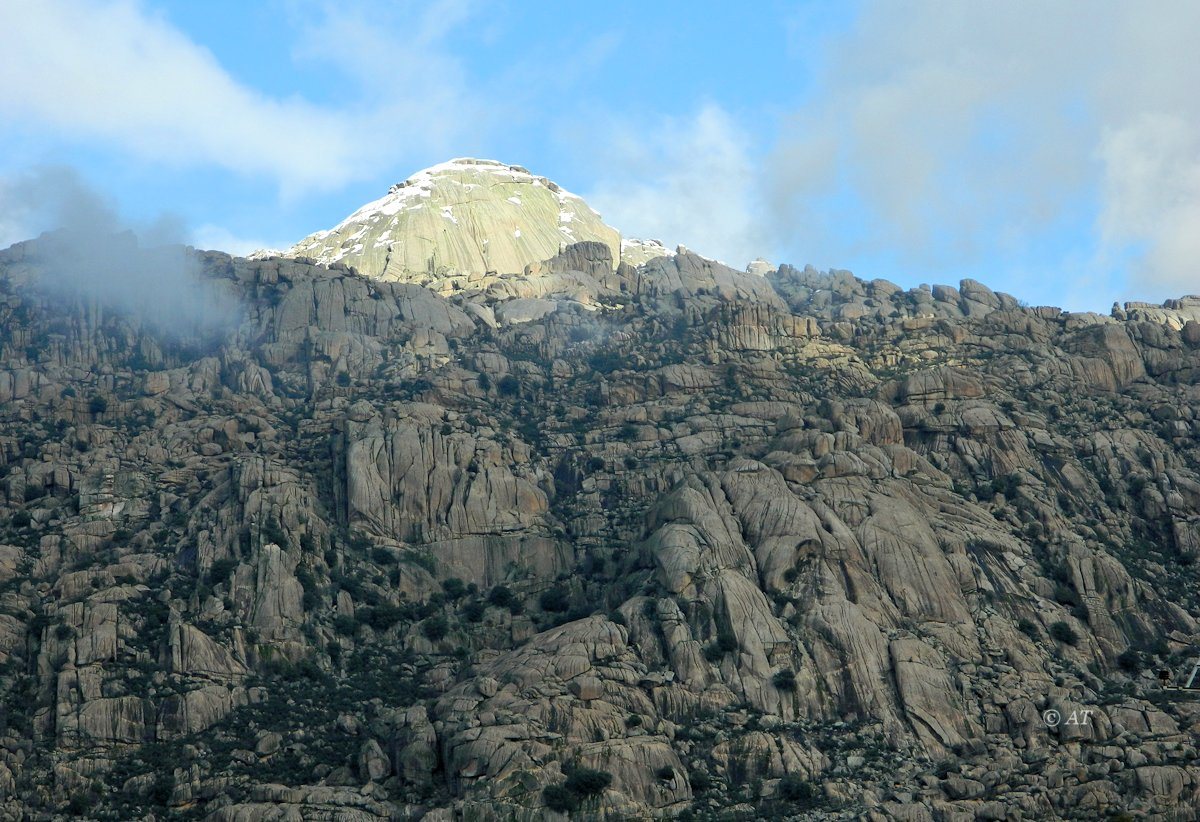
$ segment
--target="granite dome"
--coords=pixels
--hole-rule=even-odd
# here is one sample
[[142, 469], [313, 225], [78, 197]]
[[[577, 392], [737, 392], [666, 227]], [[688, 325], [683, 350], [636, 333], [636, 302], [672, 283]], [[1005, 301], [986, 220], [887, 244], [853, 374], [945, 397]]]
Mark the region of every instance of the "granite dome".
[[[490, 160], [459, 158], [420, 171], [390, 189], [387, 195], [363, 206], [332, 229], [312, 234], [288, 250], [287, 256], [311, 258], [323, 264], [342, 262], [374, 278], [423, 283], [450, 275], [484, 276], [489, 273], [521, 273], [527, 265], [553, 257], [566, 246], [581, 241], [601, 242], [610, 248], [614, 264], [623, 256], [620, 232], [602, 222], [601, 216], [576, 195], [522, 167]], [[642, 243], [637, 244], [635, 264], [667, 250], [651, 243], [657, 253], [646, 255]]]

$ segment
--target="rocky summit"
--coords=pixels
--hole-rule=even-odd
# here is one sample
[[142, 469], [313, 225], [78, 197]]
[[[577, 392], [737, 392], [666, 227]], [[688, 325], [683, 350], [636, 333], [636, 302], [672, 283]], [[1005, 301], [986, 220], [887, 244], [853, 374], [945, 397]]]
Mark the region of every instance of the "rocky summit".
[[247, 259], [187, 250], [200, 282], [239, 310], [227, 326], [148, 323], [135, 307], [49, 288], [51, 237], [0, 251], [0, 820], [415, 820], [716, 819], [1009, 820], [1195, 819], [1200, 813], [1200, 628], [1200, 298], [1123, 305], [1104, 315], [1030, 306], [973, 280], [907, 289], [843, 272], [761, 265], [740, 272], [683, 250], [622, 259], [622, 240], [580, 201], [520, 168], [458, 160], [422, 175], [283, 257]]
[[[618, 231], [604, 224], [600, 216], [581, 199], [546, 178], [533, 175], [523, 167], [489, 160], [459, 158], [424, 170], [393, 186], [386, 196], [362, 207], [332, 229], [311, 235], [288, 250], [285, 255], [325, 264], [342, 262], [373, 278], [414, 282], [444, 290], [485, 287], [498, 281], [497, 274], [521, 274], [526, 267], [556, 255], [568, 245], [588, 241], [606, 244], [614, 264], [622, 259], [623, 245]], [[624, 243], [624, 251], [633, 265], [668, 252], [659, 243], [634, 240]]]

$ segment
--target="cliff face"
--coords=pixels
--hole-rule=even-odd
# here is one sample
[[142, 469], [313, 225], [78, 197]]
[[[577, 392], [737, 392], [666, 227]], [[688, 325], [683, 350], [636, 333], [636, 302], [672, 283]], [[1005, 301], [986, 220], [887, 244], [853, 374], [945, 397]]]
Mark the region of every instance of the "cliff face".
[[1100, 818], [1123, 812], [1193, 817], [1200, 809], [1200, 700], [1158, 683], [1159, 668], [1180, 685], [1196, 656], [1200, 541], [1200, 300], [1129, 306], [1112, 317], [1030, 308], [974, 282], [905, 291], [886, 282], [784, 267], [765, 276], [736, 272], [685, 252], [631, 267], [603, 241], [553, 249], [539, 265], [445, 296], [419, 286], [291, 260], [197, 255], [205, 277], [242, 306], [241, 324], [215, 337], [168, 336], [105, 306], [45, 296], [36, 242], [0, 253], [0, 818], [479, 819], [754, 815], [931, 819]]

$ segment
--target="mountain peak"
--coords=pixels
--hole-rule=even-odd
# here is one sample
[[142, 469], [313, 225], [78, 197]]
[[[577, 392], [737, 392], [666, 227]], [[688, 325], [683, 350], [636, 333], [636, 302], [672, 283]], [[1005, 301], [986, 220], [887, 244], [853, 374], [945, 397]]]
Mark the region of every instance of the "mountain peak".
[[607, 225], [583, 199], [523, 167], [489, 159], [457, 158], [423, 169], [391, 187], [385, 196], [364, 205], [333, 228], [310, 235], [287, 251], [287, 256], [312, 258], [321, 263], [345, 262], [367, 275], [382, 279], [425, 283], [451, 276], [481, 277], [490, 274], [518, 274], [528, 265], [553, 257], [566, 246], [581, 241], [601, 242], [611, 248], [613, 261], [621, 260], [622, 246], [619, 231]]

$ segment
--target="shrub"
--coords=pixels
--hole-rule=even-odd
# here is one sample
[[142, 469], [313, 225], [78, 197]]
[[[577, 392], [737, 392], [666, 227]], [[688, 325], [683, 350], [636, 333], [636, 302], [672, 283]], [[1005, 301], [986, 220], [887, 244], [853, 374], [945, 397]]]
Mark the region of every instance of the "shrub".
[[271, 543], [281, 547], [287, 547], [288, 545], [286, 533], [283, 530], [277, 518], [272, 515], [267, 521], [263, 527], [261, 533], [264, 544]]
[[738, 649], [738, 644], [735, 636], [729, 632], [723, 631], [718, 633], [716, 644], [723, 653], [730, 653]]
[[661, 781], [672, 781], [675, 777], [675, 772], [672, 767], [665, 765], [654, 771], [654, 776]]
[[626, 626], [627, 622], [623, 614], [620, 611], [614, 610], [608, 613], [608, 620], [619, 625]]
[[385, 631], [391, 628], [403, 618], [403, 611], [395, 606], [385, 604], [374, 607], [368, 607], [360, 608], [357, 613], [359, 621], [377, 630]]
[[1078, 595], [1075, 590], [1068, 585], [1062, 583], [1058, 583], [1055, 588], [1054, 595], [1054, 600], [1060, 604], [1069, 605], [1079, 605], [1079, 600]]
[[588, 459], [586, 465], [586, 469], [588, 473], [594, 473], [603, 470], [605, 466], [605, 461], [601, 458], [597, 456], [593, 456]]
[[146, 794], [148, 802], [156, 806], [166, 806], [172, 795], [175, 785], [175, 781], [173, 769], [160, 768], [156, 773], [155, 777]]
[[713, 642], [704, 647], [703, 654], [706, 660], [714, 664], [720, 661], [724, 655], [718, 643]]
[[782, 669], [774, 674], [772, 678], [773, 685], [778, 689], [784, 691], [794, 691], [796, 686], [796, 677], [794, 672], [789, 669]]
[[638, 430], [636, 425], [627, 422], [621, 426], [616, 435], [617, 439], [628, 442], [634, 440], [637, 436]]
[[1142, 659], [1140, 653], [1132, 649], [1128, 649], [1119, 655], [1116, 660], [1117, 664], [1120, 669], [1129, 673], [1136, 673], [1142, 666]]
[[30, 513], [26, 511], [16, 511], [11, 518], [11, 525], [16, 528], [24, 528], [29, 526], [32, 521], [32, 517]]
[[225, 558], [214, 561], [210, 567], [209, 572], [209, 583], [213, 586], [226, 582], [231, 576], [238, 564], [237, 560], [229, 558]]
[[297, 571], [296, 576], [302, 587], [302, 606], [305, 611], [311, 611], [321, 606], [321, 594], [320, 589], [310, 569], [302, 565]]
[[431, 640], [436, 641], [442, 639], [447, 634], [449, 627], [447, 619], [441, 615], [435, 615], [423, 621], [421, 628], [423, 634]]
[[573, 770], [568, 774], [565, 786], [572, 793], [580, 797], [588, 797], [602, 793], [612, 783], [612, 775], [605, 771], [581, 767]]
[[1078, 643], [1079, 637], [1069, 624], [1064, 621], [1057, 621], [1050, 626], [1049, 631], [1050, 635], [1054, 640], [1074, 646]]
[[376, 548], [371, 551], [371, 558], [375, 563], [383, 565], [390, 565], [393, 561], [393, 557], [390, 552], [383, 548]]
[[567, 611], [570, 605], [570, 599], [568, 593], [564, 588], [556, 586], [543, 592], [539, 598], [539, 605], [542, 610], [549, 612], [563, 612]]
[[341, 615], [335, 618], [334, 623], [334, 628], [337, 633], [346, 636], [353, 636], [357, 628], [357, 622], [353, 617]]
[[786, 801], [805, 804], [811, 803], [815, 797], [815, 793], [810, 783], [797, 774], [788, 774], [781, 779], [779, 785], [779, 796]]
[[477, 623], [481, 621], [485, 612], [485, 607], [483, 603], [477, 600], [473, 600], [465, 604], [462, 611], [464, 617], [468, 622]]
[[709, 790], [712, 786], [712, 778], [706, 771], [692, 771], [689, 776], [689, 784], [694, 792], [699, 793]]
[[106, 412], [108, 408], [108, 402], [106, 398], [98, 394], [92, 394], [89, 399], [88, 409], [91, 414], [96, 415], [102, 414]]
[[639, 727], [642, 723], [642, 716], [635, 714], [631, 714], [626, 717], [625, 723], [626, 727], [631, 728]]
[[444, 592], [448, 598], [454, 600], [459, 599], [466, 594], [466, 587], [462, 580], [456, 577], [446, 579], [442, 583], [442, 587]]
[[515, 396], [519, 393], [521, 386], [520, 381], [513, 375], [507, 374], [498, 381], [497, 388], [501, 396], [510, 397]]
[[575, 794], [562, 785], [550, 785], [543, 789], [543, 797], [547, 807], [551, 810], [561, 813], [570, 813], [578, 809], [579, 801]]
[[511, 608], [516, 599], [515, 595], [511, 589], [503, 585], [495, 586], [489, 593], [488, 598], [489, 603], [498, 607], [507, 607]]
[[1038, 629], [1036, 624], [1027, 618], [1022, 618], [1018, 620], [1017, 627], [1021, 632], [1034, 639], [1038, 638]]
[[44, 496], [45, 490], [43, 486], [31, 485], [27, 485], [24, 490], [24, 502], [32, 502]]

